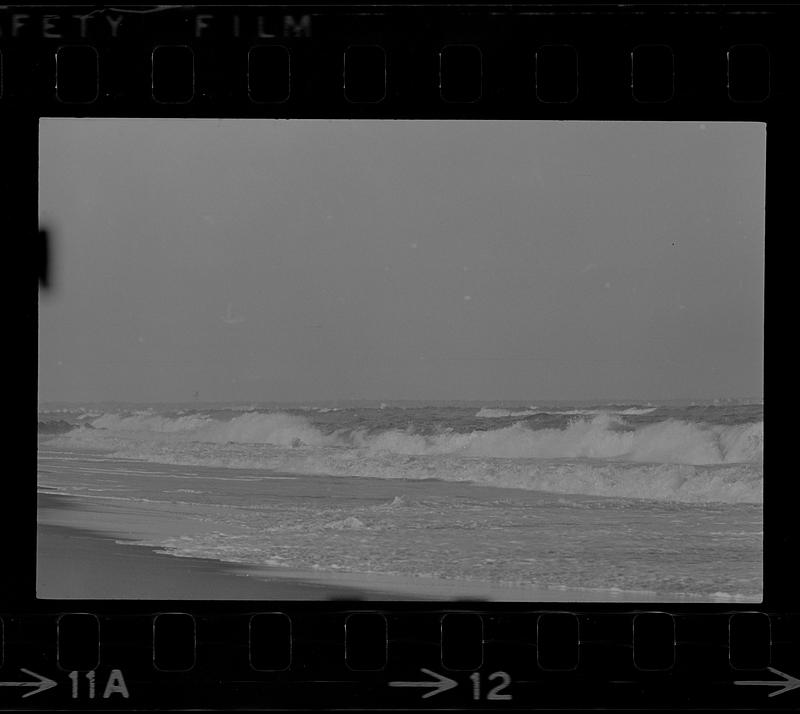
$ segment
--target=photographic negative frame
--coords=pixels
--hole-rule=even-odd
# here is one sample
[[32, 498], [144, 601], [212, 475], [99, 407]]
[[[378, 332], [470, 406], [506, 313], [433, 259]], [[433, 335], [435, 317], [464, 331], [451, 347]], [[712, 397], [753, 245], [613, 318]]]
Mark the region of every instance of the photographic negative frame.
[[[60, 242], [58, 224], [40, 225], [40, 193], [65, 182], [46, 184], [45, 127], [92, 120], [235, 121], [369, 128], [391, 120], [414, 126], [439, 124], [447, 138], [476, 125], [460, 152], [493, 146], [480, 131], [511, 126], [664, 126], [661, 136], [684, 124], [759, 128], [764, 173], [761, 254], [767, 236], [786, 235], [794, 205], [789, 170], [797, 155], [793, 108], [791, 23], [797, 9], [736, 4], [703, 9], [665, 6], [527, 6], [491, 9], [481, 6], [417, 8], [392, 5], [325, 8], [105, 8], [85, 13], [54, 7], [6, 8], [0, 17], [3, 130], [13, 140], [3, 170], [8, 222], [26, 266], [37, 264], [39, 286], [26, 268], [9, 275], [11, 318], [13, 381], [21, 404], [33, 406], [48, 374], [39, 368], [48, 300], [62, 289], [69, 244]], [[550, 708], [783, 706], [797, 694], [797, 618], [791, 565], [796, 537], [789, 526], [796, 485], [771, 469], [763, 485], [763, 588], [754, 598], [681, 601], [660, 596], [650, 599], [493, 599], [465, 591], [440, 598], [366, 599], [346, 591], [313, 598], [96, 597], [96, 592], [51, 598], [39, 591], [37, 496], [32, 428], [14, 412], [12, 430], [21, 443], [4, 504], [5, 565], [0, 692], [5, 707], [24, 702], [48, 708], [295, 708]], [[480, 394], [469, 401], [472, 418], [486, 408], [510, 430], [521, 419], [537, 419], [536, 393], [526, 394], [522, 405]], [[462, 371], [509, 354], [564, 362], [564, 353], [534, 354], [526, 342], [516, 351], [459, 352]], [[369, 520], [337, 512], [321, 528], [317, 542], [356, 535]], [[351, 144], [340, 157], [308, 154], [311, 166], [333, 183]], [[237, 299], [223, 299], [218, 316], [227, 329], [250, 317]], [[764, 276], [762, 310], [790, 299], [776, 294], [789, 283]], [[623, 396], [619, 411], [651, 408], [640, 394]], [[505, 275], [525, 257], [511, 248], [496, 269]], [[628, 413], [625, 434], [649, 427], [645, 414]], [[360, 395], [389, 411], [405, 396], [395, 392], [383, 403], [375, 393]], [[500, 262], [501, 241], [486, 236], [479, 245]], [[480, 294], [461, 290], [459, 308], [480, 306]], [[91, 546], [76, 537], [64, 555]], [[484, 175], [492, 176], [492, 151], [485, 150]], [[348, 259], [369, 254], [364, 245], [354, 245]], [[512, 375], [519, 365], [503, 363], [501, 374]], [[566, 409], [590, 411], [598, 405], [580, 403]], [[562, 155], [577, 137], [555, 144]], [[608, 134], [587, 144], [610, 146]], [[647, 256], [666, 270], [666, 256]], [[576, 279], [568, 287], [582, 305]], [[442, 372], [435, 372], [430, 383], [443, 386]], [[737, 135], [730, 144], [740, 151], [745, 142]], [[505, 335], [487, 332], [499, 347]], [[89, 212], [102, 217], [107, 201]], [[439, 324], [458, 319], [445, 311]], [[517, 304], [511, 295], [498, 309]], [[387, 234], [388, 251], [399, 239]], [[546, 426], [560, 433], [566, 422]], [[556, 449], [554, 460], [572, 456]]]

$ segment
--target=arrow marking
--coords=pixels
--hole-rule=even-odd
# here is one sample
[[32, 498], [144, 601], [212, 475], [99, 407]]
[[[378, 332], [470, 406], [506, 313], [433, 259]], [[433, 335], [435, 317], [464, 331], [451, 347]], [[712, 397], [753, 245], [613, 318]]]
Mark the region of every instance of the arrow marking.
[[39, 681], [11, 682], [0, 682], [0, 687], [35, 687], [32, 691], [22, 695], [22, 699], [42, 692], [57, 686], [57, 682], [53, 680], [24, 668], [20, 668], [20, 671], [30, 676], [34, 677]]
[[425, 668], [421, 668], [421, 672], [429, 676], [433, 677], [438, 681], [422, 681], [418, 682], [402, 681], [395, 681], [389, 682], [389, 687], [433, 687], [433, 690], [422, 695], [422, 698], [428, 698], [458, 686], [458, 682]]
[[782, 678], [781, 680], [756, 680], [748, 681], [742, 680], [733, 682], [736, 685], [763, 686], [778, 686], [782, 688], [771, 693], [767, 696], [773, 697], [800, 687], [800, 679], [794, 677], [769, 666], [768, 670]]

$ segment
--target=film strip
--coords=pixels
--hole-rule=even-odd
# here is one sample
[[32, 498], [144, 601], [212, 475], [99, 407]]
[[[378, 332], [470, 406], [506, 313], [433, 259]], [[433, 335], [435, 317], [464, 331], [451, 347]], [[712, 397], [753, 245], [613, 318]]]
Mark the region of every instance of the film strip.
[[[39, 191], [44, 189], [43, 120], [98, 118], [211, 119], [446, 122], [716, 122], [766, 125], [766, 233], [774, 243], [790, 234], [795, 203], [796, 137], [797, 60], [794, 31], [800, 10], [794, 5], [524, 5], [193, 6], [9, 7], [0, 10], [0, 112], [6, 149], [1, 172], [8, 240], [22, 246], [25, 268], [9, 274], [10, 304], [26, 303], [10, 320], [9, 331], [19, 342], [11, 357], [20, 404], [34, 406], [37, 382], [36, 292], [59, 283], [52, 225], [40, 225]], [[784, 458], [763, 484], [763, 549], [756, 576], [763, 574], [760, 598], [703, 598], [612, 596], [575, 602], [552, 589], [535, 601], [499, 601], [467, 591], [449, 598], [363, 597], [354, 591], [322, 591], [321, 597], [225, 598], [147, 596], [43, 595], [41, 520], [45, 502], [38, 499], [33, 455], [41, 450], [28, 421], [14, 414], [9, 428], [24, 447], [15, 476], [5, 476], [2, 529], [5, 580], [0, 591], [0, 707], [4, 709], [410, 710], [415, 709], [796, 709], [800, 700], [800, 623], [794, 579], [797, 535], [791, 528], [797, 485], [777, 472], [792, 470], [784, 438]], [[319, 540], [341, 531], [372, 533], [363, 516], [336, 517], [317, 530]], [[768, 277], [768, 305], [789, 304], [791, 282]], [[245, 321], [229, 302], [223, 321], [232, 326]], [[504, 419], [538, 418], [530, 411], [491, 414]], [[284, 446], [303, 450], [305, 435]], [[75, 535], [64, 550], [83, 547]], [[38, 287], [31, 282], [31, 265], [37, 265]], [[714, 559], [715, 551], [705, 550], [696, 559]], [[391, 496], [386, 502], [405, 505], [404, 497]], [[66, 492], [45, 490], [46, 499]]]

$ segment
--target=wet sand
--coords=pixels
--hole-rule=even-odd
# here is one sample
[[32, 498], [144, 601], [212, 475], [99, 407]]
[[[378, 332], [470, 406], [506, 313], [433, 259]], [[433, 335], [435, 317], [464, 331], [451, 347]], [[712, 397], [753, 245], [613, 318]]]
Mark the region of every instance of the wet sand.
[[[284, 578], [272, 580], [256, 578], [222, 562], [195, 558], [178, 558], [162, 554], [149, 547], [118, 543], [108, 536], [92, 531], [62, 526], [40, 525], [38, 531], [37, 597], [45, 599], [96, 599], [267, 600], [366, 600], [368, 594], [353, 588], [317, 584]], [[369, 599], [394, 599], [393, 595], [369, 593]]]
[[[37, 597], [44, 599], [109, 599], [262, 600], [399, 600], [399, 595], [375, 591], [369, 592], [344, 585], [314, 583], [291, 577], [269, 578], [271, 568], [259, 569], [258, 577], [234, 565], [208, 559], [175, 557], [157, 552], [155, 548], [124, 542], [118, 535], [80, 527], [78, 523], [98, 521], [97, 515], [109, 517], [105, 521], [112, 521], [117, 514], [95, 504], [82, 504], [79, 499], [40, 493], [37, 541]], [[124, 521], [118, 521], [118, 525], [124, 527]]]

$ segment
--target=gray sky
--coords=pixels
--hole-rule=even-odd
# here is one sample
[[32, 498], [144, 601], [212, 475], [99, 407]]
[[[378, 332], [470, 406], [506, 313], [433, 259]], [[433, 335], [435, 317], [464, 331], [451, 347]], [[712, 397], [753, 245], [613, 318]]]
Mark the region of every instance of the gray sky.
[[762, 395], [765, 124], [418, 121], [49, 119], [41, 121], [40, 208], [43, 222], [55, 230], [55, 290], [40, 296], [40, 398], [45, 401], [189, 401], [196, 389], [203, 400], [456, 399], [496, 400], [717, 398]]

